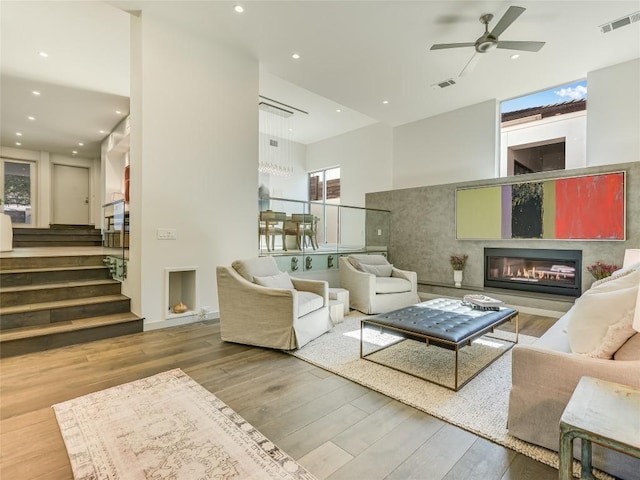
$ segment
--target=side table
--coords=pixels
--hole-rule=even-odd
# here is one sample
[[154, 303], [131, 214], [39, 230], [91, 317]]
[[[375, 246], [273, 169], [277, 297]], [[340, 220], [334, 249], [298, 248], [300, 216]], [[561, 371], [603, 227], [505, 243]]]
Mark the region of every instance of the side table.
[[349, 302], [349, 291], [345, 289], [341, 288], [329, 288], [329, 300], [337, 300], [343, 304], [343, 312], [346, 316], [349, 312], [350, 307]]
[[581, 478], [594, 479], [591, 469], [592, 453], [592, 442], [635, 457], [640, 458], [640, 389], [589, 377], [582, 377], [560, 419], [560, 456], [559, 479], [564, 480], [572, 479], [573, 447], [573, 439], [581, 438], [581, 457], [582, 469]]
[[344, 319], [344, 310], [343, 305], [340, 301], [336, 300], [329, 300], [329, 304], [330, 314], [331, 319], [334, 324], [342, 323]]

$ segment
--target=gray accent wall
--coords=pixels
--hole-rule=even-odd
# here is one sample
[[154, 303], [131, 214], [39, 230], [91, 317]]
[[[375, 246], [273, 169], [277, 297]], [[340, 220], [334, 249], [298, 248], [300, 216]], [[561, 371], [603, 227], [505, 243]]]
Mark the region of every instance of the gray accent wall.
[[[389, 260], [400, 268], [417, 271], [419, 282], [426, 285], [418, 291], [430, 291], [428, 286], [453, 285], [453, 272], [448, 260], [451, 254], [468, 254], [469, 258], [464, 271], [463, 285], [473, 289], [481, 289], [483, 284], [483, 256], [485, 247], [518, 248], [578, 249], [583, 251], [583, 291], [593, 283], [593, 278], [585, 267], [599, 260], [622, 265], [625, 248], [640, 248], [640, 162], [634, 162], [562, 171], [545, 172], [514, 177], [419, 187], [371, 193], [366, 195], [366, 207], [391, 210], [389, 244]], [[455, 225], [455, 193], [457, 187], [463, 187], [506, 184], [515, 181], [539, 180], [626, 170], [626, 241], [507, 240], [480, 241], [476, 240], [457, 240]]]

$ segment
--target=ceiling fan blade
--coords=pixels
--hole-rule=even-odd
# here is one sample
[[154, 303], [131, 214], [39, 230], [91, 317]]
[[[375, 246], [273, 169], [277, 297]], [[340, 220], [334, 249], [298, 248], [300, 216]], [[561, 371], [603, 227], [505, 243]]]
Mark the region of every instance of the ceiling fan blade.
[[459, 77], [463, 77], [471, 73], [481, 58], [481, 55], [476, 52], [467, 63], [459, 75]]
[[497, 38], [514, 22], [526, 9], [522, 7], [511, 6], [503, 16], [498, 22], [489, 34], [495, 38]]
[[471, 47], [472, 47], [476, 44], [473, 42], [467, 42], [463, 43], [459, 43], [441, 44], [435, 44], [431, 46], [430, 50], [448, 49], [450, 48]]
[[545, 44], [545, 42], [523, 41], [499, 41], [497, 47], [497, 48], [502, 49], [520, 50], [523, 51], [538, 52]]

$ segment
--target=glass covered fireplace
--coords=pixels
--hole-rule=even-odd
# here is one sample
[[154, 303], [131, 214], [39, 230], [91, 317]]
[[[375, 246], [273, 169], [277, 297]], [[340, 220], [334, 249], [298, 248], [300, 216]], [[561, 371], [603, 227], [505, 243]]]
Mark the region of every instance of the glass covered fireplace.
[[582, 250], [529, 249], [509, 248], [485, 248], [484, 252], [485, 262], [485, 270], [484, 283], [485, 287], [493, 287], [563, 295], [577, 297], [581, 295]]

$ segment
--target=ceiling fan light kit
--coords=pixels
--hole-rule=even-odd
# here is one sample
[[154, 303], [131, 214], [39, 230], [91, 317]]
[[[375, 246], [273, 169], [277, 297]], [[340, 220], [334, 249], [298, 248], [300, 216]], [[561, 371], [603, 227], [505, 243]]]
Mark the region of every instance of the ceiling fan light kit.
[[445, 44], [435, 44], [431, 46], [431, 50], [435, 50], [457, 48], [474, 47], [476, 51], [474, 55], [465, 66], [459, 76], [463, 76], [469, 73], [475, 67], [480, 57], [476, 55], [486, 53], [497, 48], [502, 49], [537, 52], [544, 46], [545, 42], [527, 41], [500, 41], [499, 37], [526, 9], [522, 7], [511, 6], [500, 19], [491, 31], [489, 31], [489, 24], [494, 18], [493, 14], [484, 14], [478, 19], [485, 27], [485, 33], [474, 42], [455, 43]]

